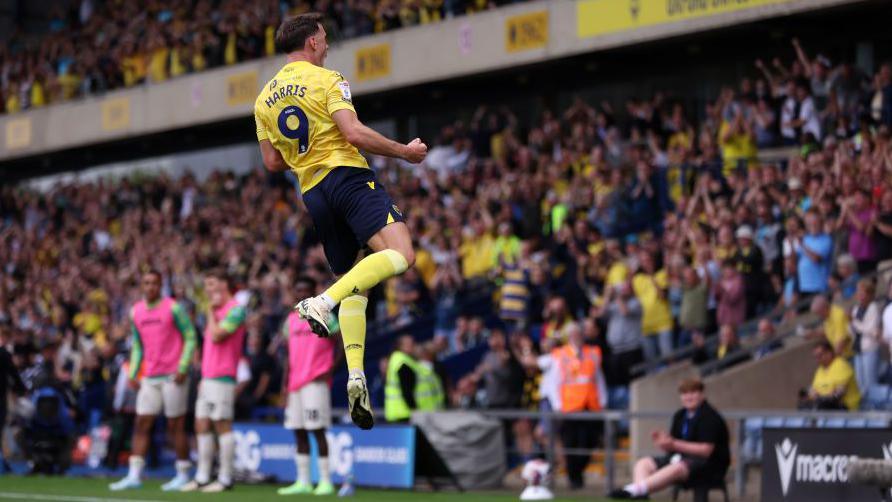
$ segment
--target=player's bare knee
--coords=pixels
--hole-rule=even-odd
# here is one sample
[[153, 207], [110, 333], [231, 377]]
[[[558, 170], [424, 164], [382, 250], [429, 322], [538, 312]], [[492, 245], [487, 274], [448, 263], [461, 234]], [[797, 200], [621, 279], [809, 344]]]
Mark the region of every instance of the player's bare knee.
[[645, 457], [638, 460], [635, 465], [635, 470], [644, 470], [652, 472], [656, 470], [656, 465], [652, 458], [648, 457]]
[[151, 432], [152, 427], [154, 423], [154, 417], [150, 416], [138, 416], [136, 420], [135, 427], [138, 432], [145, 434]]
[[196, 434], [202, 434], [211, 432], [210, 429], [210, 420], [205, 418], [195, 420], [195, 430]]
[[170, 433], [174, 433], [178, 431], [182, 428], [184, 417], [180, 415], [180, 417], [167, 418], [167, 429]]
[[683, 462], [678, 462], [667, 467], [669, 468], [673, 482], [674, 481], [683, 481], [687, 479], [689, 475], [689, 471], [687, 465]]

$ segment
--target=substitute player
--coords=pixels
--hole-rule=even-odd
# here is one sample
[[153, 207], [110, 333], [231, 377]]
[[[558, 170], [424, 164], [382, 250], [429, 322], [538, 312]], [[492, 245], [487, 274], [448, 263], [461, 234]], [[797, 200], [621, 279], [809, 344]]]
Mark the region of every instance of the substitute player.
[[[417, 138], [404, 145], [386, 138], [361, 123], [356, 115], [348, 82], [339, 73], [323, 68], [328, 48], [321, 14], [304, 14], [284, 20], [276, 32], [276, 43], [287, 55], [287, 63], [263, 88], [255, 103], [255, 120], [263, 161], [268, 170], [275, 172], [291, 169], [298, 177], [304, 201], [310, 213], [332, 271], [341, 278], [322, 294], [302, 300], [295, 308], [317, 335], [329, 336], [327, 324], [332, 309], [340, 303], [339, 318], [349, 373], [347, 385], [348, 403], [353, 422], [362, 429], [370, 429], [374, 424], [363, 368], [366, 298], [360, 294], [390, 277], [403, 273], [414, 261], [411, 239], [401, 214], [358, 150], [403, 159], [413, 163], [423, 161], [428, 147]], [[356, 262], [365, 246], [374, 252]]]
[[[232, 422], [234, 411], [237, 368], [244, 346], [246, 311], [232, 295], [230, 282], [226, 274], [220, 271], [212, 271], [205, 275], [204, 288], [210, 302], [206, 313], [207, 325], [204, 332], [201, 369], [202, 379], [199, 386], [195, 412], [195, 424], [198, 452], [198, 464], [195, 478], [183, 487], [182, 491], [200, 491], [208, 493], [221, 492], [232, 488], [235, 441], [232, 431]], [[210, 478], [215, 447], [214, 431], [219, 443], [219, 468], [217, 481], [211, 482]]]
[[[330, 477], [326, 430], [331, 424], [330, 384], [334, 358], [335, 342], [330, 338], [314, 337], [307, 321], [301, 318], [297, 312], [291, 312], [281, 328], [288, 344], [288, 388], [284, 427], [294, 431], [297, 450], [295, 459], [297, 476], [296, 483], [278, 490], [279, 495], [307, 494], [330, 495], [335, 492]], [[309, 432], [314, 435], [318, 449], [318, 462], [319, 482], [314, 491], [311, 485]], [[297, 279], [295, 292], [300, 299], [316, 293], [316, 282], [310, 277], [304, 276]]]
[[188, 315], [180, 304], [168, 297], [161, 297], [162, 276], [158, 271], [152, 270], [141, 276], [141, 289], [144, 298], [131, 307], [131, 327], [132, 341], [129, 374], [130, 385], [138, 390], [136, 405], [136, 416], [128, 476], [108, 487], [114, 491], [141, 487], [141, 477], [155, 417], [163, 411], [167, 419], [168, 433], [172, 437], [176, 454], [176, 476], [162, 487], [163, 491], [178, 490], [188, 482], [190, 468], [188, 439], [185, 430], [185, 416], [187, 409], [188, 387], [186, 383], [189, 366], [196, 344], [195, 330]]

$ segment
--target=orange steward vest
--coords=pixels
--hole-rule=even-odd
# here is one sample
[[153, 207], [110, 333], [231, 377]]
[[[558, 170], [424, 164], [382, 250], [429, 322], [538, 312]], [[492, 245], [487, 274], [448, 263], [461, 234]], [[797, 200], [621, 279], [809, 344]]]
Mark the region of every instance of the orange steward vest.
[[560, 384], [561, 412], [596, 411], [601, 409], [596, 377], [601, 364], [601, 353], [600, 348], [586, 345], [582, 347], [581, 354], [576, 354], [571, 345], [567, 344], [552, 351], [552, 356], [558, 365], [561, 377]]

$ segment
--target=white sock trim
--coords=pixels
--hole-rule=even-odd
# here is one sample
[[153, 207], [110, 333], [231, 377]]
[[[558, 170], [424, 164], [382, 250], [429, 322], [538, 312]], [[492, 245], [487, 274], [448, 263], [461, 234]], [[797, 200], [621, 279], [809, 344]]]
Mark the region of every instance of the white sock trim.
[[297, 481], [306, 484], [310, 484], [311, 480], [310, 467], [310, 455], [298, 454], [294, 456], [297, 470]]
[[134, 455], [129, 456], [129, 466], [128, 477], [134, 480], [140, 480], [145, 465], [145, 461], [142, 456]]
[[202, 434], [197, 434], [196, 438], [198, 450], [198, 462], [195, 480], [201, 484], [209, 483], [213, 461], [215, 445], [213, 433], [204, 433]]
[[329, 483], [331, 482], [330, 475], [329, 461], [328, 457], [319, 457], [318, 459], [319, 483], [325, 482]]
[[623, 489], [628, 492], [633, 496], [637, 497], [647, 495], [648, 491], [646, 483], [636, 483], [632, 482], [634, 483], [627, 484]]
[[364, 316], [366, 311], [368, 300], [366, 297], [359, 295], [353, 295], [344, 299], [341, 303], [339, 312], [339, 316]]
[[190, 460], [184, 459], [178, 459], [175, 463], [175, 467], [177, 475], [181, 476], [188, 477], [189, 471], [191, 470], [192, 464]]
[[408, 269], [408, 263], [406, 259], [402, 254], [395, 250], [391, 249], [385, 249], [380, 252], [389, 258], [395, 270], [396, 274], [401, 274]]
[[220, 435], [218, 439], [220, 446], [219, 462], [220, 466], [218, 475], [218, 479], [222, 484], [227, 485], [232, 484], [234, 465], [235, 441], [234, 435], [231, 431]]
[[329, 309], [330, 310], [334, 308], [337, 304], [331, 297], [324, 293], [318, 296], [318, 298], [319, 298], [326, 304]]

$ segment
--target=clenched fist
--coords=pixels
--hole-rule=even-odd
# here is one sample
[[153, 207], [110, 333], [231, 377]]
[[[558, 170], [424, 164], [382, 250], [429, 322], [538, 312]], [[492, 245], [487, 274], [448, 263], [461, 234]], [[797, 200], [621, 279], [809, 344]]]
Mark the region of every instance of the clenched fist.
[[406, 149], [404, 159], [412, 163], [420, 163], [426, 157], [428, 148], [427, 145], [418, 138], [415, 138], [406, 145]]

